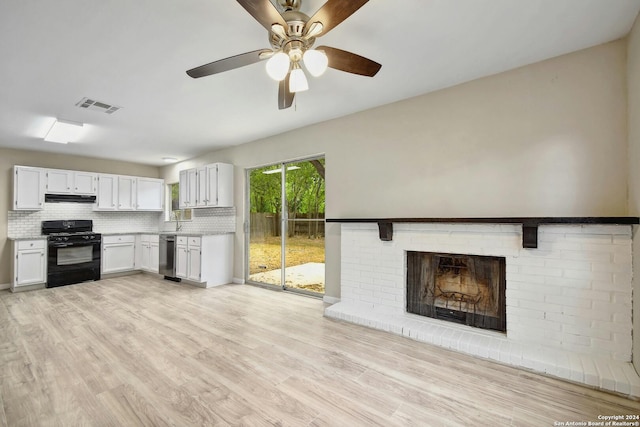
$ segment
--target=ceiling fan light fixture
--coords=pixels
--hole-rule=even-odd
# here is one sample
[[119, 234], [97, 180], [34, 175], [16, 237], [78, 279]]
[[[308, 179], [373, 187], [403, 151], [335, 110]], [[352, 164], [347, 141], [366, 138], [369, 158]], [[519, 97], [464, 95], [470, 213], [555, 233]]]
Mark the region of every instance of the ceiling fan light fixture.
[[289, 71], [290, 64], [290, 60], [288, 55], [282, 52], [278, 52], [271, 57], [266, 63], [266, 70], [268, 75], [273, 79], [277, 81], [283, 81]]
[[304, 54], [303, 58], [304, 64], [307, 69], [313, 77], [318, 77], [322, 75], [326, 70], [328, 66], [328, 57], [324, 51], [320, 50], [308, 49]]
[[277, 35], [283, 39], [287, 39], [287, 35], [284, 27], [280, 24], [273, 24], [271, 28], [273, 33], [277, 34]]
[[292, 93], [300, 92], [308, 90], [309, 86], [308, 87], [308, 82], [303, 70], [296, 63], [290, 74], [289, 83], [289, 91]]
[[305, 35], [308, 38], [316, 37], [318, 35], [323, 31], [323, 24], [320, 22], [312, 22], [314, 23], [310, 24], [308, 30]]

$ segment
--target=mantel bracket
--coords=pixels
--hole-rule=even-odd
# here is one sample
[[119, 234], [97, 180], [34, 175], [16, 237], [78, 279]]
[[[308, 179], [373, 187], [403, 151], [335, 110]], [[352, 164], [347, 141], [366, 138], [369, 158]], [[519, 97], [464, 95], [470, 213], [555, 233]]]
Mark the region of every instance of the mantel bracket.
[[393, 237], [393, 223], [391, 222], [379, 221], [378, 223], [379, 233], [379, 237], [381, 241], [392, 241]]
[[522, 240], [523, 248], [538, 248], [538, 229], [539, 223], [522, 223]]

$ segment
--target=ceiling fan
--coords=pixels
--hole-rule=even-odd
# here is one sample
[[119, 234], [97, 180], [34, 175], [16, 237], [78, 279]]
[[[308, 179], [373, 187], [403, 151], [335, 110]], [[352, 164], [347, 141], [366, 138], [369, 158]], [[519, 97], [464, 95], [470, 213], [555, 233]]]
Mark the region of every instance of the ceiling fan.
[[311, 74], [316, 77], [322, 74], [327, 67], [355, 74], [372, 77], [380, 70], [381, 64], [350, 52], [327, 46], [320, 46], [313, 48], [316, 38], [325, 35], [355, 12], [370, 0], [329, 0], [311, 17], [299, 11], [301, 0], [277, 0], [283, 10], [282, 15], [270, 0], [237, 0], [239, 4], [267, 29], [271, 49], [260, 49], [216, 61], [188, 70], [187, 74], [194, 79], [235, 69], [267, 59], [266, 67], [268, 75], [279, 81], [278, 102], [279, 109], [289, 108], [293, 102], [295, 93], [308, 89], [308, 83], [301, 65]]

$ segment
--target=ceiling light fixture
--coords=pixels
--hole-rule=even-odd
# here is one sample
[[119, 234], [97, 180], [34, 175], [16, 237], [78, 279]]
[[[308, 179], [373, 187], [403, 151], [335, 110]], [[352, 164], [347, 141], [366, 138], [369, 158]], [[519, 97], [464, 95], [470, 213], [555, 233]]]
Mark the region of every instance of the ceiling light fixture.
[[54, 121], [52, 126], [44, 138], [45, 141], [59, 143], [63, 143], [76, 142], [83, 130], [83, 123], [79, 123], [65, 120], [58, 119]]
[[286, 53], [282, 52], [278, 52], [272, 56], [266, 63], [266, 70], [268, 75], [273, 79], [277, 81], [281, 81], [285, 79], [290, 67], [290, 61], [289, 57]]
[[177, 161], [177, 159], [172, 157], [163, 157], [162, 160], [167, 163], [173, 163]]
[[322, 32], [324, 27], [322, 23], [316, 21], [311, 24], [305, 36], [308, 38], [316, 37], [317, 36]]
[[290, 74], [289, 85], [289, 90], [291, 93], [295, 93], [308, 90], [309, 89], [308, 82], [304, 73], [297, 62], [294, 63]]
[[310, 49], [304, 52], [303, 61], [305, 66], [312, 76], [317, 77], [321, 76], [326, 70], [328, 66], [328, 58], [325, 52], [321, 50]]

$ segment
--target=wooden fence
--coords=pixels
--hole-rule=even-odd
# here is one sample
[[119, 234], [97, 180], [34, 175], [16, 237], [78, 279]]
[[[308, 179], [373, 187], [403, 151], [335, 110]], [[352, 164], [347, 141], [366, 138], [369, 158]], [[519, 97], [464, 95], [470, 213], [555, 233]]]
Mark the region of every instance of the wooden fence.
[[[324, 214], [320, 214], [318, 217], [306, 214], [296, 214], [295, 218], [290, 217], [289, 226], [289, 237], [298, 236], [303, 236], [311, 238], [324, 238], [325, 234], [325, 229]], [[250, 213], [250, 234], [252, 238], [276, 237], [281, 235], [281, 217], [280, 213], [276, 214], [270, 213]], [[290, 221], [293, 219], [317, 219], [317, 221]]]

